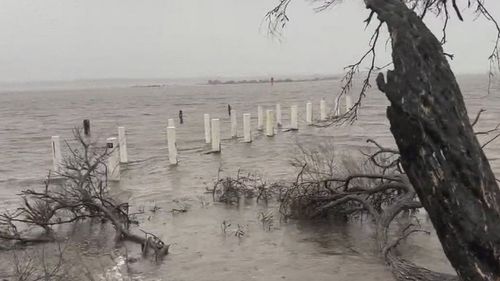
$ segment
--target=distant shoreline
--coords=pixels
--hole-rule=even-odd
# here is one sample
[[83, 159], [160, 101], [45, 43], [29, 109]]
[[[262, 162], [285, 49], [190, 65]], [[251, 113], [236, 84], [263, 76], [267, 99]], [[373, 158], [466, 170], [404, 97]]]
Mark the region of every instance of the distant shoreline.
[[[255, 80], [230, 80], [226, 81], [216, 80], [208, 80], [207, 84], [210, 85], [221, 85], [244, 84], [264, 84], [271, 83], [271, 79], [262, 79], [258, 80], [254, 79]], [[272, 82], [274, 83], [279, 83], [302, 82], [324, 81], [329, 80], [337, 80], [340, 78], [336, 76], [330, 76], [328, 77], [318, 77], [306, 79], [292, 79], [288, 78], [284, 79], [276, 79]]]
[[152, 84], [148, 85], [132, 85], [131, 88], [162, 88], [168, 86], [165, 84]]

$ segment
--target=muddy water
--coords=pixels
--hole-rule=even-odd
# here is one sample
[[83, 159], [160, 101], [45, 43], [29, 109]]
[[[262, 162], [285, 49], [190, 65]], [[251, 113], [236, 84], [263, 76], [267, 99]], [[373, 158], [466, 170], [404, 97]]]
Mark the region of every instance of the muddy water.
[[[308, 99], [314, 103], [315, 116], [319, 117], [319, 99], [325, 97], [331, 107], [339, 81], [322, 81], [269, 85], [171, 85], [161, 88], [120, 87], [99, 89], [13, 92], [0, 92], [0, 198], [3, 208], [12, 208], [18, 201], [15, 195], [22, 187], [37, 187], [51, 166], [50, 136], [59, 135], [63, 138], [69, 138], [73, 127], [80, 125], [83, 119], [91, 118], [92, 134], [103, 139], [117, 134], [117, 126], [126, 126], [130, 164], [126, 167], [119, 184], [113, 186], [114, 191], [129, 199], [132, 204], [145, 207], [145, 214], [140, 216], [141, 228], [158, 234], [172, 245], [171, 254], [159, 265], [141, 260], [131, 264], [132, 275], [143, 280], [306, 280], [390, 280], [390, 274], [378, 258], [369, 224], [329, 222], [281, 222], [273, 204], [268, 207], [249, 202], [238, 207], [229, 207], [213, 203], [204, 188], [210, 186], [220, 166], [225, 174], [231, 174], [239, 169], [257, 172], [267, 179], [290, 179], [295, 172], [288, 162], [295, 150], [296, 143], [334, 143], [337, 150], [349, 154], [365, 147], [365, 140], [369, 137], [389, 146], [393, 144], [385, 116], [386, 99], [375, 89], [368, 94], [359, 120], [352, 128], [321, 128], [305, 127], [305, 103]], [[254, 140], [250, 145], [229, 139], [230, 125], [227, 110], [228, 102], [236, 112], [241, 126], [241, 113], [252, 113], [252, 124], [255, 130], [257, 104], [272, 109], [277, 102], [281, 103], [284, 126], [289, 125], [289, 105], [299, 104], [300, 131], [296, 132], [280, 132], [273, 138], [266, 137], [254, 130]], [[462, 76], [460, 82], [471, 117], [481, 108], [486, 108], [480, 128], [493, 128], [500, 119], [500, 88], [493, 84], [493, 93], [486, 97], [486, 80], [477, 76]], [[442, 253], [436, 237], [432, 236], [417, 236], [402, 248], [408, 258], [437, 270], [450, 272], [450, 268]], [[209, 148], [204, 145], [203, 113], [210, 113], [212, 118], [221, 118], [223, 141], [221, 155], [203, 154]], [[184, 124], [177, 126], [177, 139], [180, 161], [178, 166], [168, 166], [165, 132], [167, 118], [176, 118], [179, 110], [184, 111]], [[257, 215], [264, 210], [274, 211], [274, 222], [271, 230], [264, 230]], [[496, 173], [500, 169], [498, 145], [493, 144], [486, 150]], [[189, 212], [173, 215], [170, 210], [185, 204], [189, 205]], [[239, 238], [233, 235], [239, 224], [245, 234]], [[225, 232], [220, 228], [223, 221], [231, 222], [231, 226]], [[138, 256], [137, 247], [131, 246], [130, 256]], [[161, 208], [154, 214], [148, 210], [155, 205]]]

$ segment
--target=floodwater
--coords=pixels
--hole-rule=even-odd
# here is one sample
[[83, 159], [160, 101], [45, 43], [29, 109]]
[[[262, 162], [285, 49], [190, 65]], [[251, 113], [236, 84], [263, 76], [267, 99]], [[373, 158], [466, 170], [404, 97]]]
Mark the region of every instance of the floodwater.
[[[220, 167], [224, 176], [234, 174], [238, 169], [257, 173], [269, 180], [288, 180], [294, 177], [296, 171], [288, 164], [297, 144], [334, 143], [335, 149], [346, 154], [355, 153], [366, 146], [366, 138], [372, 138], [386, 145], [394, 145], [384, 113], [387, 102], [383, 94], [373, 89], [368, 94], [358, 122], [350, 128], [318, 128], [305, 126], [305, 102], [313, 102], [315, 118], [319, 117], [319, 101], [323, 96], [331, 109], [340, 81], [325, 81], [275, 84], [221, 85], [169, 85], [160, 88], [148, 87], [119, 87], [96, 89], [61, 89], [49, 91], [6, 91], [0, 94], [0, 197], [3, 209], [14, 208], [19, 201], [16, 195], [21, 189], [41, 187], [41, 182], [51, 167], [50, 137], [56, 135], [70, 139], [72, 128], [81, 125], [83, 119], [90, 119], [92, 135], [102, 140], [117, 135], [117, 126], [126, 126], [130, 162], [125, 168], [120, 182], [112, 186], [114, 191], [128, 198], [131, 204], [145, 209], [140, 228], [159, 235], [168, 243], [172, 243], [171, 252], [160, 264], [140, 259], [130, 265], [131, 275], [139, 280], [305, 280], [391, 280], [391, 276], [378, 256], [370, 223], [311, 222], [281, 221], [274, 205], [266, 206], [250, 202], [236, 207], [214, 203], [205, 191], [213, 182]], [[494, 128], [500, 119], [500, 87], [494, 83], [491, 94], [487, 96], [487, 76], [461, 76], [459, 80], [471, 117], [481, 108], [487, 109], [478, 128]], [[407, 258], [436, 270], [451, 272], [451, 268], [443, 254], [436, 236], [417, 235], [400, 249]], [[299, 107], [299, 132], [279, 132], [274, 138], [266, 137], [256, 130], [257, 104], [272, 110], [277, 102], [281, 104], [284, 127], [289, 123], [289, 107], [296, 103]], [[209, 113], [212, 118], [220, 118], [223, 139], [221, 154], [204, 154], [209, 148], [204, 143], [203, 113]], [[240, 135], [242, 135], [242, 113], [251, 113], [254, 141], [250, 144], [230, 139], [230, 121], [227, 111], [227, 103], [231, 105], [238, 118]], [[168, 118], [175, 118], [177, 125], [177, 142], [180, 163], [176, 166], [169, 166], [165, 130]], [[485, 150], [496, 173], [500, 171], [499, 146], [493, 143]], [[272, 230], [264, 230], [258, 218], [259, 213], [269, 209], [275, 214]], [[190, 205], [187, 213], [174, 214], [170, 210], [180, 205]], [[129, 256], [139, 257], [138, 245], [129, 245]], [[233, 235], [238, 225], [246, 232], [241, 238]], [[180, 125], [177, 118], [179, 109], [184, 112], [184, 124]], [[223, 221], [231, 222], [231, 227], [224, 233], [221, 227]], [[161, 208], [155, 213], [148, 211], [155, 205]], [[431, 229], [423, 217], [425, 227]]]

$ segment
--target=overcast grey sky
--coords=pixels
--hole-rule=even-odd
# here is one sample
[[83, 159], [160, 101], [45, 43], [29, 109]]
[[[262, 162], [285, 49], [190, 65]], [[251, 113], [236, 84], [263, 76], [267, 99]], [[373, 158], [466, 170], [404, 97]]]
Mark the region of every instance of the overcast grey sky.
[[[278, 1], [262, 0], [0, 0], [0, 82], [21, 81], [126, 78], [173, 78], [192, 77], [292, 75], [341, 73], [343, 67], [357, 59], [366, 47], [370, 31], [364, 31], [363, 21], [368, 15], [362, 1], [347, 1], [331, 10], [317, 14], [313, 10], [314, 5], [304, 0], [296, 0], [290, 8], [290, 23], [286, 29], [281, 42], [268, 37], [265, 27], [261, 25], [264, 14]], [[466, 23], [459, 23], [453, 18], [448, 36], [449, 42], [445, 50], [456, 55], [452, 65], [455, 71], [462, 73], [486, 72], [488, 65], [487, 59], [495, 35], [493, 27], [483, 19], [474, 20], [472, 15], [466, 14]], [[500, 19], [500, 0], [488, 0], [487, 6], [496, 17]], [[428, 24], [437, 31], [441, 20], [434, 20]], [[388, 52], [380, 55], [380, 63], [387, 61], [389, 57]], [[379, 51], [385, 51], [383, 43]]]

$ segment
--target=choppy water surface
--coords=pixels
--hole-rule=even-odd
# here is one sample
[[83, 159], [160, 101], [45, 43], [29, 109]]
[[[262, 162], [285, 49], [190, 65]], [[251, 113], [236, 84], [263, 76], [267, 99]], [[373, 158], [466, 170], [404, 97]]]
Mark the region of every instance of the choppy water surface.
[[[125, 88], [15, 92], [0, 93], [0, 196], [3, 208], [12, 208], [18, 201], [15, 195], [24, 187], [38, 187], [51, 166], [50, 136], [59, 135], [63, 138], [71, 138], [71, 129], [87, 118], [91, 119], [92, 134], [103, 139], [116, 135], [118, 126], [126, 126], [130, 164], [122, 174], [122, 181], [112, 188], [124, 195], [136, 206], [145, 206], [146, 212], [141, 228], [158, 234], [172, 245], [170, 254], [161, 265], [141, 260], [131, 265], [132, 274], [145, 280], [307, 280], [389, 280], [391, 276], [378, 257], [369, 225], [314, 222], [280, 222], [279, 216], [275, 211], [273, 231], [264, 231], [257, 217], [265, 207], [254, 203], [244, 204], [239, 207], [229, 207], [212, 203], [208, 206], [202, 206], [201, 201], [210, 201], [210, 197], [204, 194], [205, 186], [210, 186], [220, 166], [228, 175], [239, 170], [258, 172], [268, 179], [291, 179], [295, 171], [288, 163], [297, 143], [310, 143], [333, 142], [339, 151], [356, 151], [364, 147], [368, 137], [387, 145], [394, 144], [385, 117], [386, 98], [375, 89], [370, 92], [364, 104], [359, 121], [351, 128], [320, 128], [306, 127], [304, 123], [305, 103], [308, 99], [314, 103], [315, 117], [319, 114], [319, 100], [324, 96], [331, 108], [339, 81], [322, 81], [268, 85], [171, 85], [161, 88]], [[284, 125], [289, 124], [289, 105], [299, 104], [300, 131], [296, 132], [280, 132], [273, 138], [264, 137], [254, 130], [254, 142], [247, 144], [229, 138], [230, 125], [227, 110], [228, 102], [236, 112], [241, 126], [241, 113], [252, 113], [252, 124], [255, 130], [257, 104], [273, 110], [278, 101], [282, 108]], [[497, 85], [487, 97], [486, 80], [476, 76], [464, 76], [459, 79], [471, 117], [481, 108], [486, 108], [480, 128], [493, 128], [500, 119], [500, 92]], [[408, 257], [423, 265], [449, 273], [450, 269], [435, 236], [417, 236], [404, 247]], [[221, 118], [223, 141], [221, 155], [203, 154], [208, 148], [204, 145], [203, 113]], [[185, 123], [177, 126], [177, 140], [180, 157], [179, 166], [168, 165], [165, 131], [167, 118], [177, 118], [178, 110], [183, 110]], [[498, 145], [493, 144], [486, 150], [495, 171], [499, 172]], [[182, 214], [172, 214], [169, 210], [176, 207], [179, 200], [191, 206], [189, 212]], [[244, 238], [238, 238], [232, 234], [238, 223], [245, 229]], [[224, 235], [220, 225], [224, 220], [232, 222], [230, 230]], [[155, 214], [149, 213], [148, 209], [155, 204], [162, 208]]]

